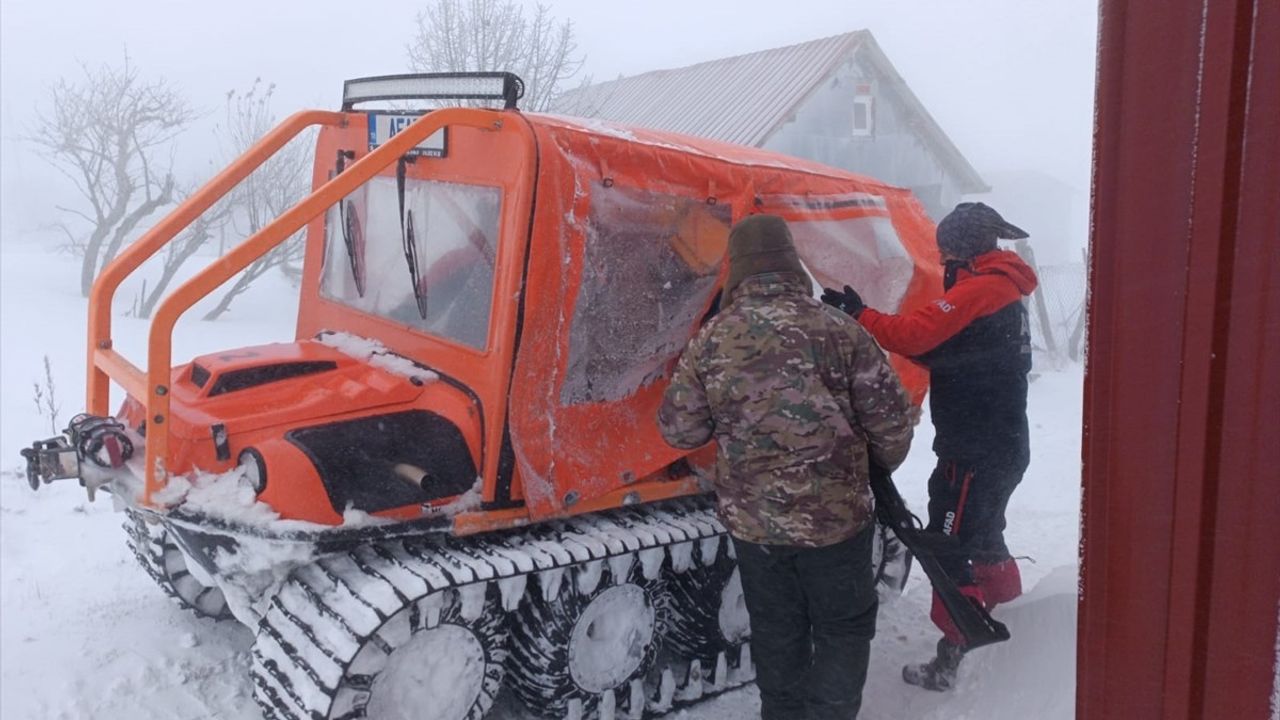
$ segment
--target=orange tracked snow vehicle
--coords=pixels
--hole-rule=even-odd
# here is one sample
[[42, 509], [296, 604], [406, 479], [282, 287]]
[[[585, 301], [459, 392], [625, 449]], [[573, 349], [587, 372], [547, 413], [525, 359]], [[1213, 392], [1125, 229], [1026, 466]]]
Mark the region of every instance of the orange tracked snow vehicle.
[[[65, 433], [25, 451], [32, 487], [63, 476], [106, 487], [128, 505], [130, 540], [141, 564], [173, 595], [200, 614], [238, 619], [256, 630], [252, 669], [257, 700], [267, 716], [282, 718], [483, 718], [504, 686], [540, 714], [573, 717], [642, 717], [751, 679], [748, 628], [732, 552], [705, 492], [716, 449], [674, 450], [660, 438], [655, 417], [669, 370], [717, 301], [730, 225], [751, 212], [777, 213], [788, 219], [805, 263], [822, 285], [855, 285], [876, 308], [911, 310], [941, 285], [931, 223], [910, 193], [857, 175], [767, 152], [665, 133], [516, 110], [523, 84], [513, 75], [385, 76], [347, 82], [340, 112], [307, 111], [290, 117], [125, 251], [95, 283], [90, 304], [87, 411]], [[318, 125], [313, 193], [172, 293], [154, 312], [146, 368], [137, 368], [112, 348], [110, 301], [122, 280], [294, 136]], [[296, 341], [215, 353], [173, 367], [170, 338], [179, 315], [247, 265], [304, 228], [306, 249]], [[445, 99], [504, 98], [505, 109], [356, 110], [373, 102]], [[909, 558], [881, 532], [881, 584], [900, 590]], [[922, 371], [894, 358], [917, 402], [926, 388]], [[108, 414], [110, 380], [128, 394], [118, 414]]]

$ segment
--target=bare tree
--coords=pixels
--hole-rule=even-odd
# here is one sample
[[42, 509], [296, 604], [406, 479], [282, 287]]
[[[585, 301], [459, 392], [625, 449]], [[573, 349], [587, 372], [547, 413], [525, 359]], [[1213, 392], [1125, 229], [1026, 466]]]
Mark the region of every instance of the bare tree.
[[82, 257], [81, 290], [86, 297], [100, 268], [111, 261], [142, 220], [174, 201], [172, 158], [162, 157], [170, 141], [196, 117], [184, 96], [164, 79], [145, 80], [126, 55], [120, 66], [103, 65], [96, 70], [82, 64], [82, 77], [72, 80], [61, 78], [51, 90], [50, 124], [32, 133], [30, 139], [72, 183], [87, 207], [57, 207], [88, 224], [87, 236], [64, 222], [60, 226], [68, 238], [68, 246]]
[[[236, 187], [226, 199], [228, 218], [236, 236], [246, 238], [256, 233], [307, 195], [311, 188], [312, 135], [307, 133], [293, 140]], [[227, 92], [225, 121], [217, 130], [231, 157], [240, 155], [270, 130], [277, 123], [270, 104], [276, 86], [257, 79], [246, 93]], [[299, 233], [254, 262], [239, 275], [215, 307], [204, 316], [204, 320], [215, 320], [228, 310], [232, 301], [272, 268], [279, 268], [288, 274], [304, 253], [303, 232]]]
[[231, 205], [224, 201], [218, 203], [195, 219], [184, 231], [166, 245], [159, 276], [149, 290], [144, 282], [133, 312], [136, 317], [149, 318], [181, 266], [207, 244], [210, 239], [226, 225], [230, 217]]
[[407, 48], [411, 67], [416, 71], [427, 72], [512, 71], [527, 83], [521, 107], [536, 111], [548, 110], [569, 81], [582, 69], [583, 58], [576, 55], [577, 46], [571, 21], [558, 22], [545, 5], [539, 4], [529, 17], [523, 7], [510, 0], [432, 0], [417, 16], [417, 34]]

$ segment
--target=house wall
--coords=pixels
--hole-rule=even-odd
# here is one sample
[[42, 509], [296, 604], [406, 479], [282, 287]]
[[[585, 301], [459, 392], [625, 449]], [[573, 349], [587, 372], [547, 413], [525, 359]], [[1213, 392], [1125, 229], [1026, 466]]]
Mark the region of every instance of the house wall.
[[[887, 82], [854, 50], [832, 75], [799, 104], [793, 115], [761, 144], [765, 149], [802, 157], [870, 176], [895, 185], [912, 189], [934, 219], [939, 219], [962, 198], [958, 184], [919, 133], [912, 128], [913, 115], [909, 113], [891, 82]], [[874, 125], [871, 135], [856, 136], [853, 131], [854, 98], [860, 85], [871, 85]]]

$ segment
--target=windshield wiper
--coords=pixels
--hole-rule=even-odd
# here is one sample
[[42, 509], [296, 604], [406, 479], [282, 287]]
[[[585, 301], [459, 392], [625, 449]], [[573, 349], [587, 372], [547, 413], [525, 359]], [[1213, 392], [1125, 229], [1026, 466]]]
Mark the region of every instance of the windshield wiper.
[[347, 200], [339, 202], [339, 210], [342, 233], [347, 255], [357, 290], [358, 296], [363, 297], [365, 293], [364, 241], [363, 234], [354, 202]]
[[403, 155], [399, 160], [397, 166], [397, 189], [404, 250], [417, 308], [421, 318], [426, 320], [428, 312], [428, 306], [426, 290], [422, 285], [418, 267], [418, 258], [414, 225], [413, 213], [405, 210], [405, 192], [407, 163], [412, 161]]
[[[364, 240], [354, 202], [345, 199], [338, 202], [341, 229], [348, 259], [359, 298], [365, 295], [366, 279], [364, 263]], [[354, 158], [354, 151], [338, 149], [335, 172], [330, 175], [332, 177], [342, 173], [345, 169], [346, 160]]]
[[422, 319], [426, 320], [428, 309], [426, 291], [422, 285], [418, 269], [416, 242], [414, 231], [413, 211], [409, 211], [404, 226], [404, 250], [417, 308]]

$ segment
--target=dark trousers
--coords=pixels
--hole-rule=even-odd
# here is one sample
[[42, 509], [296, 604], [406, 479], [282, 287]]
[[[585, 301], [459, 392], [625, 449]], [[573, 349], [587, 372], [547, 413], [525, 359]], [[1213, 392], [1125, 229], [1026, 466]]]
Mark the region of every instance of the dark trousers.
[[820, 548], [760, 545], [734, 540], [752, 632], [751, 643], [761, 698], [763, 720], [852, 720], [860, 708], [878, 607], [871, 561], [874, 524], [846, 541]]
[[1021, 481], [1026, 467], [1022, 463], [997, 461], [973, 464], [940, 459], [929, 480], [929, 530], [958, 537], [961, 553], [940, 555], [938, 559], [950, 576], [960, 585], [969, 585], [974, 583], [972, 564], [995, 565], [1011, 558], [1004, 537], [1007, 505], [1014, 490]]

